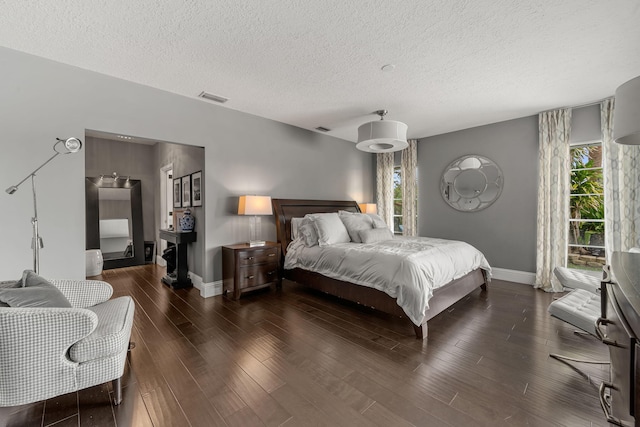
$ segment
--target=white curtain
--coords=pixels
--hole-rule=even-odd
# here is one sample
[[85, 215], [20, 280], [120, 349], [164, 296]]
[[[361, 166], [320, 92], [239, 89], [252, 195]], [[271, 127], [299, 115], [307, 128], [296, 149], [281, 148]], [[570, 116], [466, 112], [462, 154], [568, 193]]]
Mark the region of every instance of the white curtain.
[[417, 140], [413, 139], [408, 139], [409, 146], [401, 152], [401, 172], [402, 184], [403, 216], [402, 220], [404, 236], [417, 236], [417, 196], [418, 192], [417, 185]]
[[614, 98], [608, 98], [601, 103], [601, 122], [604, 169], [605, 223], [605, 243], [607, 262], [610, 262], [613, 251], [626, 251], [633, 247], [640, 247], [640, 146], [618, 144], [613, 141], [613, 128]]
[[377, 186], [377, 212], [389, 226], [392, 231], [393, 229], [393, 182], [394, 160], [394, 152], [390, 153], [380, 153], [376, 154], [377, 166], [376, 182]]
[[538, 167], [539, 176], [537, 216], [536, 277], [534, 287], [553, 292], [562, 291], [563, 287], [554, 275], [552, 270], [557, 266], [564, 266], [566, 261], [569, 210], [570, 150], [569, 139], [570, 135], [571, 109], [561, 109], [553, 111], [542, 112], [539, 116], [539, 144]]

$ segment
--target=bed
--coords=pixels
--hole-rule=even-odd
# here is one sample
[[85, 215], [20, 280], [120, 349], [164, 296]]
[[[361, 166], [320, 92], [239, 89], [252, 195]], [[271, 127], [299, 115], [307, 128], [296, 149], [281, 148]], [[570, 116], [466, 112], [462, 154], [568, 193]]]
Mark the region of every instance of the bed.
[[[485, 270], [479, 268], [434, 290], [432, 295], [428, 302], [428, 308], [420, 325], [417, 325], [410, 320], [394, 298], [381, 290], [340, 280], [300, 268], [284, 269], [284, 277], [307, 287], [396, 316], [407, 318], [407, 322], [413, 326], [417, 339], [426, 339], [428, 331], [427, 321], [434, 317], [470, 293], [478, 288], [486, 290], [488, 279]], [[356, 213], [360, 212], [358, 204], [352, 201], [280, 199], [272, 199], [276, 223], [278, 241], [285, 256], [292, 240], [291, 233], [291, 218], [303, 218], [307, 214], [337, 212], [341, 210]]]

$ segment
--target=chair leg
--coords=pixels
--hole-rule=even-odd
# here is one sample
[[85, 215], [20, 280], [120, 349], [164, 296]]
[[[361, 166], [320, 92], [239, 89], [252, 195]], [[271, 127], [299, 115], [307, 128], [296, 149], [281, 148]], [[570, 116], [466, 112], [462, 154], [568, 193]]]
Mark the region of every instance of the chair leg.
[[610, 365], [610, 361], [596, 361], [584, 359], [571, 358], [571, 357], [561, 355], [557, 354], [550, 354], [549, 356], [557, 360], [564, 361], [569, 361], [574, 362], [591, 364]]
[[[557, 354], [550, 354], [550, 357], [560, 361], [567, 361], [580, 363], [595, 364], [606, 365], [610, 365], [610, 361], [597, 361], [585, 359], [579, 359]], [[585, 331], [579, 330], [573, 330], [574, 335], [592, 337], [593, 335]]]
[[122, 401], [122, 394], [121, 377], [118, 378], [113, 380], [112, 383], [114, 396], [113, 401], [114, 405], [119, 405]]

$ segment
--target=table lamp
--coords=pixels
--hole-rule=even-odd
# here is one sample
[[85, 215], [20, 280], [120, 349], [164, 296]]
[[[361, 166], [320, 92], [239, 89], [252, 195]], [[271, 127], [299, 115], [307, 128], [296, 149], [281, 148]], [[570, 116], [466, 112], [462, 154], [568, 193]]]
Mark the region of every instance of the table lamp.
[[362, 213], [369, 213], [376, 214], [377, 212], [377, 207], [375, 203], [360, 203], [359, 206]]
[[261, 236], [261, 216], [266, 215], [272, 215], [273, 213], [271, 201], [271, 196], [266, 196], [246, 195], [241, 197], [240, 195], [238, 207], [238, 215], [251, 215], [252, 217], [250, 224], [250, 240], [248, 243], [250, 247], [259, 246], [264, 246], [266, 242], [263, 240], [259, 240]]

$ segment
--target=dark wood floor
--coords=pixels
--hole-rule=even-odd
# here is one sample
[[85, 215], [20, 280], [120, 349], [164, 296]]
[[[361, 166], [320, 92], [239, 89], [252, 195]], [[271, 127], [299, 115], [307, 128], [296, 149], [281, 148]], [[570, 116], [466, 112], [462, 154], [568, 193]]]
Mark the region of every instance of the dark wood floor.
[[431, 321], [429, 339], [417, 342], [408, 323], [305, 290], [297, 284], [285, 281], [282, 291], [267, 291], [248, 295], [237, 302], [220, 297], [203, 299], [195, 289], [173, 291], [159, 282], [165, 269], [152, 265], [105, 271], [102, 278], [114, 285], [115, 295], [132, 295], [137, 306], [132, 338], [136, 343], [124, 371], [124, 403], [114, 408], [110, 403], [110, 383], [34, 404], [0, 410], [0, 425], [7, 426], [282, 426], [320, 425], [333, 426], [605, 426], [605, 421], [600, 409], [595, 385], [608, 376], [607, 367], [581, 364], [581, 372], [548, 357], [550, 352], [596, 359], [607, 359], [607, 348], [592, 338], [572, 335], [572, 328], [546, 314], [553, 296], [527, 286], [494, 280], [486, 292], [476, 291]]

